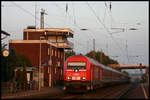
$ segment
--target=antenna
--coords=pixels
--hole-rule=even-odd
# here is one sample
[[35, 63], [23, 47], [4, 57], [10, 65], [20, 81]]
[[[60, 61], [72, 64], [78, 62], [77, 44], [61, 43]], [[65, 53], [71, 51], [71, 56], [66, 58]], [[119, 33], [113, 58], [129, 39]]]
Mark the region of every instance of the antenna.
[[44, 28], [44, 14], [47, 15], [49, 14], [45, 13], [45, 11], [42, 7], [41, 12], [41, 21], [40, 19], [41, 23], [40, 27], [41, 29]]

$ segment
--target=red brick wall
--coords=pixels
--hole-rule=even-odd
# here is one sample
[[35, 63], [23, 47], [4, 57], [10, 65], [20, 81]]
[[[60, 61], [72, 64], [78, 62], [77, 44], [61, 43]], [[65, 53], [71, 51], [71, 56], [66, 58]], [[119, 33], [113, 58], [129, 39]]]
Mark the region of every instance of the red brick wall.
[[[16, 53], [17, 52], [24, 55], [28, 56], [32, 63], [32, 66], [39, 66], [39, 58], [40, 48], [39, 50], [40, 44], [38, 43], [11, 43], [10, 42], [9, 47], [14, 49], [15, 51], [16, 49]], [[42, 61], [46, 61], [47, 55], [47, 44], [46, 43], [42, 43], [41, 46], [41, 59]]]
[[44, 34], [44, 32], [28, 32], [28, 36], [26, 31], [25, 33], [24, 31], [23, 40], [27, 40], [27, 36], [28, 38], [28, 40], [40, 40], [40, 34]]
[[[57, 80], [61, 80], [63, 79], [63, 75], [62, 77], [63, 74], [61, 75], [61, 69], [63, 73], [64, 58], [63, 59], [64, 55], [64, 51], [63, 49], [59, 49], [55, 47], [51, 46], [51, 48], [50, 45], [46, 43], [42, 43], [41, 46], [41, 63], [44, 62], [48, 63], [51, 53], [49, 56], [48, 53], [48, 48], [54, 49], [53, 50], [53, 51], [57, 51], [57, 55], [55, 57], [55, 52], [53, 52], [53, 56], [51, 57], [52, 59], [52, 66], [49, 67], [52, 67], [53, 79], [52, 77], [53, 81], [53, 86]], [[16, 52], [17, 52], [24, 55], [28, 56], [31, 61], [33, 67], [38, 67], [39, 65], [39, 57], [40, 51], [39, 46], [40, 48], [40, 43], [10, 43], [9, 46], [9, 48], [12, 48], [16, 50]], [[48, 86], [49, 84], [49, 80], [48, 67], [50, 66], [44, 66], [44, 86]], [[61, 67], [57, 68], [59, 67], [56, 68], [56, 66], [57, 66], [57, 62], [60, 61], [60, 65]], [[58, 59], [58, 51], [61, 52], [61, 55]], [[55, 71], [55, 67], [56, 69], [56, 70], [56, 74]]]

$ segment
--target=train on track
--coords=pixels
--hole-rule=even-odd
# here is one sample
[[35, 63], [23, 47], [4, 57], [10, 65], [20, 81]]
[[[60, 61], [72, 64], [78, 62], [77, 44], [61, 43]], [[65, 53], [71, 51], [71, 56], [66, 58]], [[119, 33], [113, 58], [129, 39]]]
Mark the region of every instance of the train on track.
[[86, 56], [78, 55], [74, 55], [76, 56], [71, 56], [65, 61], [64, 68], [64, 90], [77, 89], [81, 89], [92, 90], [97, 88], [98, 87], [102, 87], [114, 84], [116, 84], [128, 82], [130, 81], [130, 77], [121, 72], [111, 68], [102, 64], [101, 64], [93, 59]]

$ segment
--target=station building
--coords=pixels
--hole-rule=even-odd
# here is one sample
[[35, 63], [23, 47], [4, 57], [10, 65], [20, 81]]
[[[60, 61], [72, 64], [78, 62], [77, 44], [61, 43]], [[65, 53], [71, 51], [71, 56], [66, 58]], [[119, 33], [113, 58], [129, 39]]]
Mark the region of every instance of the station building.
[[[11, 48], [15, 50], [15, 51], [19, 53], [27, 56], [30, 60], [32, 64], [32, 67], [34, 67], [38, 69], [38, 70], [34, 71], [34, 72], [30, 79], [36, 80], [37, 84], [40, 79], [40, 86], [43, 87], [53, 87], [63, 79], [63, 69], [65, 58], [65, 49], [72, 49], [73, 47], [73, 43], [70, 42], [66, 39], [69, 38], [73, 38], [74, 33], [73, 32], [71, 29], [67, 28], [49, 28], [39, 29], [35, 29], [25, 28], [23, 34], [23, 40], [10, 40], [9, 43], [9, 48]], [[40, 68], [40, 72], [39, 73], [39, 68]], [[40, 76], [40, 78], [37, 77]]]

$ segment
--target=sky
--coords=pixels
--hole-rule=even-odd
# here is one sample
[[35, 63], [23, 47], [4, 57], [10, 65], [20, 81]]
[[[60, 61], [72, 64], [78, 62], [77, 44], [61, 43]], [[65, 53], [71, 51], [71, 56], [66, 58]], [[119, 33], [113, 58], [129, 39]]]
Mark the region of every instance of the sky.
[[[141, 63], [144, 64], [149, 65], [149, 7], [149, 2], [143, 1], [113, 1], [109, 2], [109, 1], [84, 2], [79, 1], [65, 2], [53, 1], [47, 2], [49, 1], [41, 2], [38, 1], [34, 2], [22, 2], [24, 1], [16, 2], [10, 2], [12, 1], [6, 2], [2, 1], [1, 6], [1, 29], [11, 34], [11, 36], [3, 41], [8, 43], [8, 40], [23, 40], [23, 29], [30, 25], [35, 25], [36, 22], [36, 28], [40, 28], [40, 13], [42, 8], [48, 14], [44, 16], [45, 28], [71, 28], [74, 32], [74, 37], [67, 39], [74, 44], [74, 49], [73, 49], [76, 53], [80, 53], [85, 54], [93, 49], [93, 39], [95, 39], [95, 48], [97, 52], [101, 50], [107, 55], [113, 59], [117, 60], [121, 64], [137, 64]], [[130, 28], [134, 28], [138, 30], [130, 30]], [[66, 5], [68, 5], [68, 9], [67, 10]], [[109, 8], [111, 3], [111, 9]], [[83, 31], [82, 29], [88, 29]]]

